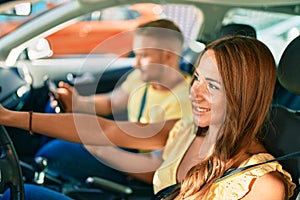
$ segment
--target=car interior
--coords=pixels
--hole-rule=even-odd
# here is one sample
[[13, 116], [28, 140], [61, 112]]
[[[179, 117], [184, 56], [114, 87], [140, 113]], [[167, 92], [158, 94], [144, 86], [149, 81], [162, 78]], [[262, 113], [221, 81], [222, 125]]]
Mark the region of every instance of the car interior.
[[[83, 95], [87, 95], [112, 91], [116, 85], [120, 83], [132, 69], [133, 55], [126, 57], [120, 57], [113, 55], [98, 55], [91, 54], [86, 56], [51, 57], [51, 46], [47, 41], [37, 59], [30, 59], [29, 53], [32, 45], [36, 47], [48, 35], [70, 24], [74, 23], [73, 18], [98, 10], [119, 5], [142, 3], [138, 1], [78, 0], [73, 0], [62, 6], [58, 6], [56, 15], [51, 15], [52, 11], [47, 12], [32, 21], [28, 21], [13, 32], [0, 38], [0, 104], [7, 108], [20, 111], [51, 112], [62, 112], [49, 106], [49, 89], [45, 83], [45, 76], [50, 77], [56, 85], [61, 79], [73, 85], [76, 81], [76, 88]], [[35, 184], [55, 190], [77, 200], [87, 200], [100, 199], [115, 200], [119, 199], [132, 200], [142, 200], [155, 198], [153, 194], [152, 188], [141, 186], [131, 187], [117, 183], [98, 177], [86, 177], [85, 183], [66, 179], [47, 170], [47, 161], [43, 158], [33, 158], [34, 153], [49, 140], [37, 134], [31, 135], [22, 130], [16, 128], [0, 126], [0, 178], [0, 195], [9, 187], [12, 200], [24, 200], [24, 183]], [[291, 200], [300, 200], [300, 84], [299, 80], [300, 74], [299, 54], [300, 50], [300, 38], [299, 34], [285, 45], [281, 44], [282, 53], [277, 59], [277, 81], [272, 105], [270, 111], [270, 123], [267, 123], [263, 130], [266, 134], [263, 139], [269, 152], [274, 155], [287, 171], [292, 175], [293, 181], [297, 187]], [[183, 26], [188, 38], [180, 65], [183, 71], [192, 74], [194, 64], [198, 55], [207, 43], [219, 37], [216, 33], [221, 31], [224, 22], [221, 21], [230, 9], [246, 8], [254, 10], [275, 12], [300, 16], [300, 1], [295, 0], [288, 2], [281, 0], [255, 2], [248, 0], [239, 1], [229, 0], [224, 1], [220, 0], [171, 1], [159, 2], [163, 5], [167, 3], [171, 5], [165, 7], [165, 17], [172, 19]], [[127, 120], [127, 110], [115, 116], [105, 116], [110, 119]], [[255, 35], [247, 35], [248, 31], [243, 25], [243, 31], [238, 33], [253, 37]], [[201, 13], [190, 9], [190, 5], [201, 8]], [[184, 14], [178, 15], [178, 8], [185, 10]], [[96, 66], [107, 66], [99, 71]], [[75, 63], [77, 68], [67, 68]], [[248, 26], [247, 21], [238, 23]], [[182, 3], [188, 5], [183, 9]], [[97, 77], [101, 76], [101, 82]], [[289, 37], [286, 33], [282, 35]], [[278, 29], [283, 29], [281, 25]]]

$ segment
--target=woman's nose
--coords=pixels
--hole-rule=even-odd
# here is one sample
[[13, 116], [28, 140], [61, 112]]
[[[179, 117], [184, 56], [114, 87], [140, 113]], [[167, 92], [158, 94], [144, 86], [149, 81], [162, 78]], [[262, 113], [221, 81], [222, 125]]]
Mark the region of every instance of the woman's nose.
[[203, 91], [207, 91], [207, 84], [206, 80], [202, 79], [203, 78], [198, 78], [198, 79], [194, 81], [192, 86], [195, 90], [205, 92]]
[[190, 99], [191, 99], [195, 98], [194, 99], [198, 98], [197, 99], [201, 97], [201, 96], [204, 97], [209, 96], [209, 92], [207, 86], [207, 82], [205, 80], [201, 79], [197, 80], [195, 80], [192, 85], [191, 88], [190, 95]]

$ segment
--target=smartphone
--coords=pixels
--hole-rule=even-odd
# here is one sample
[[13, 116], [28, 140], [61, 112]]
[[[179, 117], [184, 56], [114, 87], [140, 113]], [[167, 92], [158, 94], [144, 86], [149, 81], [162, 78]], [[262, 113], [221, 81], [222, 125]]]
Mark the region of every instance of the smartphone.
[[59, 113], [64, 112], [64, 108], [63, 104], [60, 100], [55, 97], [55, 92], [56, 92], [58, 87], [57, 86], [49, 77], [46, 77], [44, 83], [46, 87], [47, 87], [49, 91], [50, 101], [50, 105], [54, 111], [55, 113]]

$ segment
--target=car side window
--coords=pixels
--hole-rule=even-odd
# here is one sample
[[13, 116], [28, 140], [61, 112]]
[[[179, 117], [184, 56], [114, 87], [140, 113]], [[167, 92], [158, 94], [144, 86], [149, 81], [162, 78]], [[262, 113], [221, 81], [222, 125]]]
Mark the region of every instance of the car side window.
[[108, 20], [112, 21], [127, 20], [132, 20], [137, 18], [141, 16], [141, 15], [138, 11], [131, 9], [130, 8], [127, 4], [126, 6], [122, 6], [114, 7], [103, 9], [101, 15], [100, 20]]
[[[89, 13], [71, 20], [70, 23], [63, 24], [45, 38], [47, 40], [52, 51], [51, 58], [74, 57], [93, 54], [109, 55], [113, 54], [122, 57], [126, 57], [131, 56], [130, 51], [132, 43], [132, 36], [125, 36], [126, 32], [133, 30], [140, 25], [161, 18], [166, 18], [174, 21], [180, 28], [185, 36], [184, 51], [190, 47], [190, 40], [196, 40], [203, 21], [203, 16], [201, 10], [195, 6], [182, 4], [165, 4], [143, 3], [135, 3], [137, 4], [132, 4], [110, 7], [95, 11]], [[123, 49], [128, 50], [128, 52], [124, 52]]]

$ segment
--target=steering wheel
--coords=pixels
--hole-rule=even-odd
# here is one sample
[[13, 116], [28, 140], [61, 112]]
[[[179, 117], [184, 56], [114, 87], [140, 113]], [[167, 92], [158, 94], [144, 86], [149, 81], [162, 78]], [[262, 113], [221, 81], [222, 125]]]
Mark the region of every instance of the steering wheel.
[[24, 200], [24, 184], [23, 182], [21, 168], [19, 164], [19, 160], [14, 147], [10, 138], [6, 130], [3, 126], [0, 126], [0, 193], [3, 193], [6, 189], [10, 188], [10, 199], [13, 200]]

